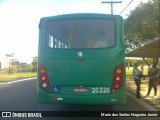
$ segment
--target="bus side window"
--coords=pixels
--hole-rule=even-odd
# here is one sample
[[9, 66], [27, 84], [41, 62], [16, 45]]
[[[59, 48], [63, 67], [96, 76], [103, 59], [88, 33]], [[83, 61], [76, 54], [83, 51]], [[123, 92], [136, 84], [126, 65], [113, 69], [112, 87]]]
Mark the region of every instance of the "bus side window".
[[53, 48], [59, 48], [59, 42], [57, 38], [55, 38], [55, 47]]
[[52, 35], [48, 35], [47, 40], [47, 46], [51, 48], [55, 47], [54, 46], [54, 40], [52, 39], [54, 39]]
[[64, 44], [63, 41], [60, 40], [49, 34], [47, 36], [47, 46], [50, 48], [65, 49], [69, 49], [68, 45]]

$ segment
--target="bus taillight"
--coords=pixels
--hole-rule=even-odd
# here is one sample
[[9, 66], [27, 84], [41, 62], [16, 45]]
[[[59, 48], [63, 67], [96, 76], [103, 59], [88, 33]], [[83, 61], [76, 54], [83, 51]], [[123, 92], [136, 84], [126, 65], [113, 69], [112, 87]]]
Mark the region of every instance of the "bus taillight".
[[39, 78], [38, 83], [40, 88], [45, 91], [50, 92], [50, 82], [49, 82], [47, 70], [45, 69], [46, 68], [40, 65], [38, 67], [38, 80]]
[[116, 91], [120, 90], [121, 86], [122, 88], [123, 78], [123, 68], [124, 70], [123, 65], [120, 65], [115, 68], [112, 80], [112, 85], [111, 89], [112, 87], [111, 91], [113, 92], [117, 92]]
[[44, 81], [48, 78], [46, 76], [42, 76], [41, 79], [43, 81]]

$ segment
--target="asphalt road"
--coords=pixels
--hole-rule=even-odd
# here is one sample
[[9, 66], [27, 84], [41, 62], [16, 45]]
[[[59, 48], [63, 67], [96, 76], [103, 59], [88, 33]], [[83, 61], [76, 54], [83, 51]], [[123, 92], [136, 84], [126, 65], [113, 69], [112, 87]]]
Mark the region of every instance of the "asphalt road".
[[[18, 82], [17, 82], [9, 84], [0, 85], [0, 111], [148, 111], [144, 105], [142, 105], [135, 99], [132, 98], [135, 97], [127, 92], [127, 101], [126, 105], [115, 105], [117, 106], [103, 105], [71, 105], [51, 104], [40, 104], [37, 102], [36, 85], [36, 79], [31, 80]], [[146, 120], [147, 119], [157, 120], [157, 118], [150, 117], [148, 118], [144, 117], [140, 119], [142, 119]], [[86, 118], [91, 120], [96, 119], [107, 119], [105, 118]], [[54, 118], [54, 120], [67, 119], [63, 117], [61, 118], [57, 117], [59, 118]], [[124, 117], [118, 118], [117, 117], [113, 117], [117, 120], [118, 119], [124, 119]], [[41, 118], [44, 119], [53, 119], [51, 118]], [[131, 117], [131, 119], [136, 119], [135, 117]], [[69, 119], [76, 119], [74, 118], [66, 118]], [[78, 119], [85, 119], [83, 118], [75, 118]], [[129, 117], [125, 117], [127, 120], [128, 118]], [[0, 118], [0, 120], [2, 120], [2, 118]], [[35, 117], [34, 120], [36, 120]], [[28, 119], [30, 118], [25, 118]]]

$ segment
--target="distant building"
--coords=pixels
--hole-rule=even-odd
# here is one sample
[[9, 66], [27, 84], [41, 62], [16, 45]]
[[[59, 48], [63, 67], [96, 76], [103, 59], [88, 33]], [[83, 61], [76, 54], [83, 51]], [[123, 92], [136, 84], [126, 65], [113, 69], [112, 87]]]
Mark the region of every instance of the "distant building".
[[11, 61], [10, 63], [12, 67], [13, 65], [18, 66], [20, 64], [19, 61]]
[[17, 65], [16, 66], [18, 67], [25, 68], [27, 67], [27, 63], [18, 63], [13, 66]]
[[2, 69], [7, 68], [9, 68], [9, 61], [10, 61], [8, 56], [4, 56], [1, 63], [1, 67]]
[[7, 56], [6, 54], [3, 58], [3, 59], [1, 63], [1, 68], [3, 69], [7, 69], [11, 67], [26, 67], [27, 65], [27, 63], [20, 63], [19, 60], [18, 62], [16, 58], [15, 60], [12, 56], [12, 58]]

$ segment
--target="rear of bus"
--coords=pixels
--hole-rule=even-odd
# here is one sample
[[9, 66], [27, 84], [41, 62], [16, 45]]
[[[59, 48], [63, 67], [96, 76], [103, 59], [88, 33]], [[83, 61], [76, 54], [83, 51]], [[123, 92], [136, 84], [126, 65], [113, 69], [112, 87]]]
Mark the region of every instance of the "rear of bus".
[[47, 17], [41, 19], [39, 26], [39, 39], [38, 62], [38, 85], [37, 89], [38, 93], [38, 99], [40, 103], [54, 103], [93, 104], [125, 104], [126, 100], [126, 82], [125, 77], [124, 56], [123, 25], [123, 21], [122, 17], [118, 16], [109, 15], [103, 14], [66, 14], [68, 15], [63, 15]]

